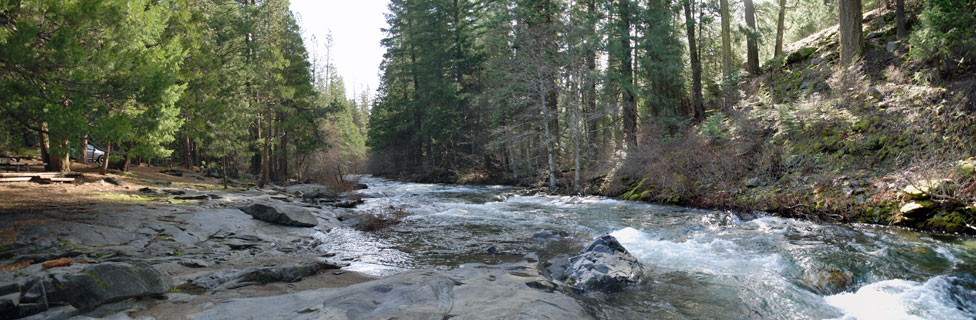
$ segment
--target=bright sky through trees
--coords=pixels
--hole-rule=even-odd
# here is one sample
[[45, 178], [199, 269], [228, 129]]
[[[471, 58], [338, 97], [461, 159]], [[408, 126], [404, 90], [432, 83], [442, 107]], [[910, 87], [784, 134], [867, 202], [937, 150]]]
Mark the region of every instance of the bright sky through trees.
[[[343, 77], [348, 91], [346, 95], [352, 98], [354, 91], [360, 92], [368, 86], [373, 93], [379, 85], [378, 72], [384, 51], [380, 46], [380, 40], [384, 37], [381, 28], [385, 27], [384, 13], [388, 12], [387, 8], [388, 0], [291, 0], [291, 9], [298, 16], [309, 54], [316, 50], [324, 57], [325, 36], [331, 29], [334, 44], [332, 62], [338, 69], [338, 74]], [[310, 39], [313, 35], [317, 38], [318, 48], [313, 49]]]

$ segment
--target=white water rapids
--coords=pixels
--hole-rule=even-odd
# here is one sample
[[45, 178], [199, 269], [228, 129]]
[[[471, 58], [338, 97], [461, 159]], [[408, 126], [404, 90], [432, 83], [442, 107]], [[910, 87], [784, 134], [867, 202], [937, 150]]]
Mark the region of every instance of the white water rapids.
[[[392, 208], [405, 210], [409, 215], [401, 223], [380, 232], [368, 233], [342, 228], [317, 236], [325, 248], [338, 248], [335, 253], [353, 263], [353, 270], [382, 275], [423, 267], [448, 269], [467, 262], [500, 262], [516, 260], [527, 252], [538, 252], [543, 259], [564, 253], [573, 255], [595, 236], [609, 232], [646, 266], [645, 282], [596, 302], [600, 316], [615, 319], [976, 319], [976, 238], [922, 233], [880, 227], [819, 224], [806, 221], [655, 205], [602, 198], [535, 195], [513, 188], [400, 183], [364, 176], [366, 203], [355, 210], [360, 213], [389, 212]], [[535, 239], [532, 235], [541, 230], [559, 231], [569, 236], [557, 241]]]

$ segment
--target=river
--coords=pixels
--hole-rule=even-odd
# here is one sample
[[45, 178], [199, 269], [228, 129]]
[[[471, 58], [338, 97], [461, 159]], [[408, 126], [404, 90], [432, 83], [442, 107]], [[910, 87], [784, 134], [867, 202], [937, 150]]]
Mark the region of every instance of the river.
[[[316, 236], [340, 257], [352, 262], [351, 269], [375, 275], [387, 275], [414, 268], [450, 269], [467, 262], [497, 263], [518, 260], [527, 252], [537, 252], [543, 260], [561, 253], [573, 255], [596, 236], [607, 233], [614, 235], [645, 267], [644, 281], [633, 287], [590, 302], [602, 318], [619, 319], [976, 319], [976, 240], [972, 237], [923, 233], [877, 226], [820, 224], [807, 221], [632, 202], [604, 198], [538, 195], [516, 188], [500, 186], [462, 186], [402, 183], [367, 176], [361, 178], [370, 188], [359, 191], [367, 201], [355, 210], [367, 213], [401, 209], [408, 213], [402, 222], [384, 230], [370, 233], [341, 228]], [[564, 235], [555, 240], [532, 237], [541, 230]]]

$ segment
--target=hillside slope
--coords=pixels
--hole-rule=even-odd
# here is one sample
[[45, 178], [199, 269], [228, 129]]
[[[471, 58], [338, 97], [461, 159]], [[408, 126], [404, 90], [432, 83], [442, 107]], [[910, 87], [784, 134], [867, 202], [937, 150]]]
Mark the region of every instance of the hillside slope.
[[[715, 208], [769, 211], [785, 216], [834, 221], [886, 224], [950, 232], [976, 232], [976, 175], [973, 168], [976, 161], [976, 76], [971, 56], [955, 56], [949, 64], [909, 58], [911, 49], [908, 40], [897, 40], [893, 12], [872, 11], [864, 17], [865, 51], [861, 61], [845, 69], [838, 66], [837, 28], [826, 29], [790, 46], [785, 57], [767, 62], [763, 74], [745, 80], [740, 87], [742, 98], [732, 110], [715, 111], [699, 126], [676, 133], [664, 128], [644, 130], [642, 147], [630, 153], [625, 164], [611, 173], [597, 192], [624, 198]], [[910, 26], [919, 24], [917, 17], [910, 15]]]

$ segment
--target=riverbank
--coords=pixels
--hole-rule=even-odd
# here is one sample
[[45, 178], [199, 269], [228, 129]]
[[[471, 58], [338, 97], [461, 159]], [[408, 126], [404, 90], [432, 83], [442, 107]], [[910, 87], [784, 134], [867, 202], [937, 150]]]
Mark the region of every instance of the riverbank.
[[[474, 318], [595, 318], [638, 319], [653, 314], [666, 318], [733, 318], [748, 311], [767, 316], [789, 313], [802, 317], [839, 317], [856, 311], [843, 309], [844, 304], [871, 295], [872, 285], [898, 284], [902, 293], [945, 298], [906, 302], [897, 297], [877, 303], [880, 308], [908, 307], [949, 319], [976, 312], [976, 305], [953, 303], [969, 290], [976, 253], [971, 237], [946, 237], [880, 228], [840, 226], [780, 218], [744, 215], [585, 196], [549, 196], [521, 188], [402, 183], [364, 176], [367, 188], [356, 192], [363, 202], [353, 209], [329, 199], [352, 196], [327, 193], [315, 186], [299, 185], [284, 188], [220, 190], [155, 185], [136, 189], [136, 193], [153, 194], [156, 199], [135, 203], [90, 203], [81, 210], [2, 211], [0, 223], [12, 226], [16, 236], [5, 238], [0, 275], [0, 305], [33, 319], [64, 319], [77, 316], [156, 319], [309, 318], [343, 315], [351, 319], [399, 315]], [[559, 274], [563, 264], [598, 236], [610, 233], [633, 255], [635, 281], [612, 294], [592, 296], [572, 291], [573, 282]], [[253, 208], [258, 203], [269, 206], [281, 215], [263, 214]], [[72, 265], [44, 268], [67, 257]], [[315, 223], [308, 223], [302, 212], [311, 215]], [[724, 317], [721, 310], [737, 310]], [[553, 274], [544, 278], [541, 268]]]
[[[575, 178], [577, 166], [569, 154], [557, 152], [556, 191], [565, 194], [594, 194], [623, 199], [742, 212], [763, 212], [815, 221], [887, 225], [947, 233], [976, 233], [976, 79], [976, 69], [971, 62], [962, 62], [947, 71], [926, 61], [912, 58], [911, 42], [897, 37], [893, 24], [894, 12], [875, 10], [864, 15], [865, 45], [862, 59], [844, 68], [839, 65], [838, 27], [827, 28], [789, 45], [782, 57], [768, 61], [756, 75], [743, 75], [730, 106], [718, 109], [719, 97], [712, 97], [714, 108], [698, 124], [664, 116], [646, 117], [636, 147], [624, 148], [619, 136], [609, 139], [580, 157], [578, 182]], [[501, 158], [475, 168], [435, 169], [406, 177], [412, 181], [450, 183], [503, 183], [549, 189], [548, 169], [537, 156], [515, 177], [507, 172], [513, 164]]]
[[0, 185], [0, 290], [0, 318], [63, 319], [78, 317], [146, 318], [159, 319], [314, 318], [342, 315], [350, 319], [411, 314], [435, 316], [491, 315], [495, 319], [529, 314], [534, 318], [590, 318], [590, 313], [570, 296], [554, 290], [555, 285], [532, 287], [524, 283], [548, 281], [536, 269], [538, 258], [497, 265], [469, 265], [457, 270], [420, 269], [403, 275], [403, 269], [376, 264], [363, 254], [383, 247], [360, 242], [371, 233], [362, 231], [384, 228], [393, 221], [379, 223], [391, 212], [353, 209], [362, 197], [333, 191], [321, 185], [298, 185], [260, 189], [241, 184], [224, 190], [217, 180], [185, 172], [142, 166], [125, 175], [100, 175], [88, 173], [73, 184], [8, 183]]

